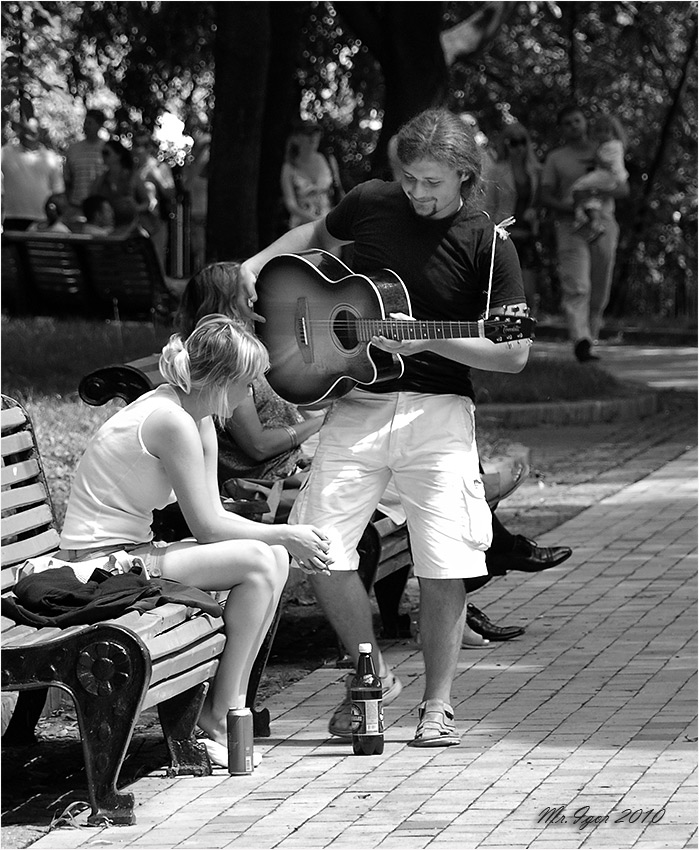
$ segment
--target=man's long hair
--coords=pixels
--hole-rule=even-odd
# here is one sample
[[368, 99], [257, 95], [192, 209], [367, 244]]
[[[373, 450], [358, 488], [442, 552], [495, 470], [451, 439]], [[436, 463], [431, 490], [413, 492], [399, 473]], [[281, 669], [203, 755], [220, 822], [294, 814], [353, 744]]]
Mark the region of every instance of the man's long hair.
[[471, 128], [456, 115], [445, 109], [430, 109], [420, 113], [405, 124], [398, 132], [396, 152], [399, 160], [406, 166], [423, 159], [428, 159], [455, 169], [458, 173], [466, 178], [463, 184], [462, 193], [467, 203], [475, 198], [479, 192], [482, 172], [482, 152], [475, 139], [475, 135]]

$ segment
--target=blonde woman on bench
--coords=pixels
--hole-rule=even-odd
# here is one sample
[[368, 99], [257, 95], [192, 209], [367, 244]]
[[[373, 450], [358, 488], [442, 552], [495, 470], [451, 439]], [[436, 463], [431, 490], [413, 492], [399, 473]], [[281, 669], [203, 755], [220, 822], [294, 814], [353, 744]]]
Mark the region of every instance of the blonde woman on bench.
[[[186, 339], [175, 333], [162, 351], [159, 370], [167, 381], [114, 414], [92, 438], [76, 471], [61, 540], [61, 559], [79, 561], [124, 549], [143, 560], [150, 575], [175, 580], [208, 591], [230, 591], [223, 614], [227, 640], [212, 687], [208, 692], [198, 724], [208, 737], [204, 742], [212, 762], [227, 766], [226, 716], [229, 709], [244, 707], [247, 685], [252, 665], [277, 607], [288, 573], [289, 555], [313, 569], [326, 570], [329, 564], [327, 537], [313, 525], [264, 525], [223, 510], [217, 484], [217, 444], [213, 417], [224, 419], [248, 396], [250, 383], [261, 376], [269, 364], [265, 348], [242, 324], [220, 314], [205, 316]], [[152, 541], [151, 523], [153, 510], [177, 500], [194, 538], [172, 543]]]

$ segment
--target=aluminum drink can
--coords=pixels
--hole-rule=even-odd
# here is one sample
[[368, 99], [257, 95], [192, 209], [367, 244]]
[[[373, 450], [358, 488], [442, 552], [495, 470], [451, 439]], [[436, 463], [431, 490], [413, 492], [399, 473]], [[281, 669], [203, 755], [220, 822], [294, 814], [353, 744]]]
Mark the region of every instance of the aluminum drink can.
[[228, 769], [230, 775], [252, 774], [253, 770], [253, 720], [250, 708], [242, 708], [238, 709], [230, 709], [227, 714]]

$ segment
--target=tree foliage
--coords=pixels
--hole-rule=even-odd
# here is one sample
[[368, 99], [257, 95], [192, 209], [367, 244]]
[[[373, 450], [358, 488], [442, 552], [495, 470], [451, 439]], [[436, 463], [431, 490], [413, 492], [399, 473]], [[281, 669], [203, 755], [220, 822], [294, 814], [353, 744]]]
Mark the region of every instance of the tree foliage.
[[[696, 235], [697, 11], [695, 2], [334, 3], [158, 2], [3, 2], [3, 134], [21, 110], [33, 109], [49, 127], [52, 140], [61, 148], [78, 134], [84, 106], [111, 104], [118, 131], [136, 120], [151, 126], [166, 109], [185, 119], [214, 120], [215, 174], [210, 202], [217, 219], [210, 236], [212, 257], [242, 256], [273, 237], [278, 229], [279, 173], [286, 134], [294, 115], [313, 116], [323, 125], [325, 142], [333, 148], [348, 187], [382, 170], [387, 139], [414, 111], [438, 103], [476, 114], [485, 133], [494, 139], [506, 123], [519, 119], [530, 129], [541, 157], [559, 142], [554, 119], [563, 102], [575, 99], [590, 117], [607, 110], [618, 116], [629, 130], [627, 165], [631, 174], [632, 197], [618, 207], [622, 231], [613, 309], [620, 314], [693, 315], [696, 309]], [[545, 242], [547, 299], [556, 307], [556, 278], [549, 237]]]
[[[627, 166], [631, 175], [631, 198], [618, 206], [621, 231], [613, 306], [615, 313], [670, 315], [675, 311], [692, 316], [696, 309], [696, 152], [697, 144], [696, 5], [692, 3], [518, 3], [483, 56], [457, 63], [452, 70], [452, 107], [476, 112], [487, 135], [494, 137], [505, 123], [518, 119], [530, 129], [541, 157], [558, 143], [555, 115], [564, 102], [577, 102], [589, 117], [606, 111], [617, 116], [628, 130]], [[452, 3], [447, 16], [454, 21], [478, 4]], [[556, 278], [552, 267], [548, 280]]]

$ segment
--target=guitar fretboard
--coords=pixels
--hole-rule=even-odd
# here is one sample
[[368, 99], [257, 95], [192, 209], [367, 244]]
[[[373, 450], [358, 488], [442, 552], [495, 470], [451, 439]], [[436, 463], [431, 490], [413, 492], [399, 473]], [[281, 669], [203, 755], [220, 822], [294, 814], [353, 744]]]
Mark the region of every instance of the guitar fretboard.
[[363, 341], [368, 341], [374, 336], [383, 336], [390, 339], [399, 340], [434, 339], [451, 339], [484, 337], [484, 331], [483, 322], [438, 321], [422, 320], [408, 321], [392, 320], [356, 319], [356, 332], [359, 339]]

